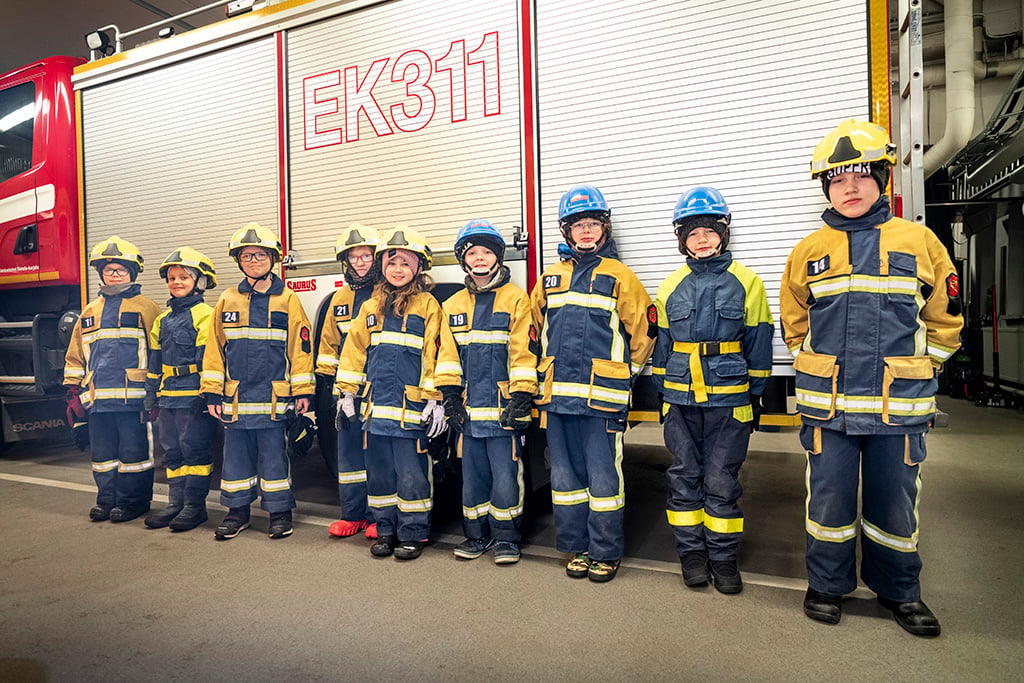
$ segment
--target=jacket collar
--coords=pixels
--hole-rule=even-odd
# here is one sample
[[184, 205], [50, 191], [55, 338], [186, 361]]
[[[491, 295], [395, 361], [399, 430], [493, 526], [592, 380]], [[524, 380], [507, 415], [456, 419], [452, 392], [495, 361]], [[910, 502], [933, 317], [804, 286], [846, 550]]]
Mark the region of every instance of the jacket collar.
[[832, 228], [847, 232], [852, 232], [874, 228], [890, 220], [892, 216], [887, 195], [882, 195], [864, 215], [853, 219], [847, 218], [832, 208], [827, 209], [821, 216], [823, 221]]

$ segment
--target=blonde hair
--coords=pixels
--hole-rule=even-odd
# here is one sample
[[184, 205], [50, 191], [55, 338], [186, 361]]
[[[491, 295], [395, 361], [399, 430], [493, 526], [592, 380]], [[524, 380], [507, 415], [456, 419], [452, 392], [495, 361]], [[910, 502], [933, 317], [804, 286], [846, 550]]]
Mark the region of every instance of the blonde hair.
[[424, 272], [419, 272], [412, 281], [400, 288], [396, 288], [384, 279], [375, 285], [372, 297], [377, 300], [381, 311], [386, 315], [389, 304], [393, 307], [394, 314], [399, 317], [404, 316], [410, 304], [418, 294], [431, 291], [435, 285], [432, 278]]

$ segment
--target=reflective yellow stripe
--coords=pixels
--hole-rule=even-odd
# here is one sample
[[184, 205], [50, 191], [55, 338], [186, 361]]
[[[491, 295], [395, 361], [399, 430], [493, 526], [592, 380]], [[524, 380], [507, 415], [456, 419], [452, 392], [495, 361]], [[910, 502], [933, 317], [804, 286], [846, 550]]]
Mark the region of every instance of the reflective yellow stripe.
[[917, 529], [911, 537], [902, 537], [887, 533], [866, 520], [862, 519], [862, 528], [866, 537], [878, 544], [900, 552], [912, 553], [917, 551], [918, 537]]
[[147, 460], [135, 463], [128, 463], [120, 462], [117, 468], [119, 473], [137, 473], [153, 469], [154, 467], [154, 461], [152, 457]]
[[[835, 406], [837, 411], [865, 414], [882, 414], [883, 398], [879, 396], [854, 396], [838, 394], [835, 399]], [[889, 397], [888, 413], [903, 416], [926, 415], [935, 412], [935, 400], [933, 396], [918, 398], [907, 398]], [[827, 411], [831, 409], [832, 397], [830, 393], [810, 391], [805, 389], [797, 389], [796, 394], [796, 400], [798, 404]]]
[[233, 492], [239, 492], [254, 488], [257, 483], [257, 476], [253, 476], [249, 478], [240, 480], [221, 480], [221, 487], [222, 491]]
[[329, 367], [337, 369], [339, 362], [338, 357], [327, 354], [321, 354], [317, 356], [316, 363], [319, 366]]
[[699, 510], [687, 511], [667, 510], [668, 523], [672, 526], [683, 527], [690, 527], [704, 524], [704, 509], [697, 509]]
[[771, 370], [759, 370], [749, 369], [748, 374], [752, 377], [771, 377]]
[[435, 369], [435, 375], [450, 375], [461, 376], [462, 372], [461, 366], [459, 363], [451, 362], [439, 362]]
[[510, 335], [508, 331], [504, 330], [471, 330], [463, 332], [453, 333], [455, 339], [459, 346], [464, 346], [468, 344], [486, 344], [505, 345], [509, 343], [510, 339]]
[[464, 518], [474, 520], [480, 519], [487, 516], [490, 511], [490, 502], [473, 507], [463, 506], [462, 509]]
[[549, 310], [556, 309], [568, 305], [572, 305], [579, 306], [590, 309], [602, 309], [613, 313], [617, 312], [616, 301], [614, 298], [592, 293], [583, 293], [571, 291], [564, 292], [550, 295], [547, 299], [547, 306]]
[[432, 510], [432, 499], [428, 498], [416, 500], [407, 500], [397, 496], [397, 506], [400, 511], [405, 512], [428, 512]]
[[723, 534], [743, 533], [744, 518], [720, 518], [714, 517], [709, 514], [705, 514], [704, 526], [710, 531]]
[[367, 482], [367, 474], [365, 470], [360, 471], [340, 472], [338, 474], [338, 484], [353, 484]]
[[[749, 382], [737, 385], [723, 386], [706, 386], [705, 389], [708, 394], [729, 394], [742, 393], [749, 390]], [[664, 383], [665, 387], [682, 392], [689, 392], [691, 389], [691, 384], [675, 382], [666, 380]]]
[[500, 416], [500, 410], [497, 408], [485, 408], [467, 407], [467, 413], [472, 421], [483, 421], [487, 420], [494, 421], [498, 420]]
[[917, 278], [897, 276], [872, 276], [861, 274], [852, 275], [820, 280], [809, 283], [809, 288], [815, 299], [838, 295], [849, 292], [881, 294], [902, 294], [915, 297], [919, 292]]
[[179, 478], [187, 476], [210, 476], [212, 471], [212, 465], [196, 465], [190, 466], [186, 465], [175, 469], [165, 469], [167, 479]]
[[368, 496], [368, 503], [370, 507], [377, 508], [383, 508], [395, 506], [398, 501], [397, 493], [384, 496]]
[[602, 497], [590, 496], [590, 502], [589, 506], [592, 511], [599, 512], [610, 512], [624, 508], [625, 497], [624, 490], [624, 479], [621, 467], [623, 452], [624, 435], [623, 432], [616, 432], [613, 437], [614, 461], [614, 466], [618, 482], [618, 488], [617, 492], [614, 496], [606, 497]]
[[592, 386], [588, 384], [563, 382], [552, 382], [552, 396], [568, 397], [588, 399], [593, 398], [612, 403], [627, 404], [629, 399], [629, 391], [612, 389], [604, 387]]
[[385, 344], [401, 346], [417, 349], [422, 349], [424, 346], [424, 341], [422, 337], [412, 334], [389, 331], [380, 331], [371, 333], [371, 345], [376, 345]]
[[260, 489], [266, 492], [270, 492], [285, 491], [289, 489], [291, 485], [290, 478], [279, 480], [267, 480], [260, 478]]
[[582, 489], [571, 491], [558, 491], [551, 489], [552, 503], [556, 505], [576, 505], [586, 503], [589, 499], [589, 495], [586, 489]]
[[92, 463], [92, 470], [95, 472], [108, 472], [116, 470], [119, 464], [119, 460], [112, 460]]

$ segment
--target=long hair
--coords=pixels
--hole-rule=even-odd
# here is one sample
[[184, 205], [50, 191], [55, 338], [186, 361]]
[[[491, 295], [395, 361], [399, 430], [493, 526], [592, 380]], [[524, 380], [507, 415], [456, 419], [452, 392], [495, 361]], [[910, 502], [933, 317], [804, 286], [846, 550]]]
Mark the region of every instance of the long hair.
[[375, 285], [372, 297], [378, 301], [380, 310], [386, 314], [391, 309], [398, 318], [404, 316], [409, 305], [418, 294], [431, 291], [434, 286], [434, 281], [429, 275], [421, 271], [411, 282], [400, 288], [396, 288], [384, 279]]

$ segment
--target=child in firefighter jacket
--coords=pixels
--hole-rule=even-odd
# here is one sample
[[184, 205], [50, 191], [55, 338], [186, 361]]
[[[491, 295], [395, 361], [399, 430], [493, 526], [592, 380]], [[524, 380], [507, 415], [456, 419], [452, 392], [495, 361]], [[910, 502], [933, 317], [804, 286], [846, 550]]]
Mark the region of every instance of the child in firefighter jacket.
[[153, 467], [143, 409], [144, 404], [149, 332], [160, 310], [157, 304], [141, 294], [141, 286], [134, 281], [144, 269], [142, 256], [134, 245], [117, 236], [112, 236], [94, 246], [89, 261], [100, 276], [100, 295], [86, 306], [75, 325], [65, 358], [64, 381], [67, 391], [69, 424], [83, 432], [87, 418], [93, 475], [98, 489], [96, 504], [88, 514], [93, 521], [126, 522], [149, 511], [153, 487]]
[[570, 577], [602, 582], [613, 580], [624, 551], [623, 523], [624, 487], [621, 464], [624, 434], [632, 384], [651, 354], [655, 333], [647, 321], [651, 299], [634, 273], [619, 260], [611, 234], [610, 211], [600, 190], [590, 185], [578, 185], [565, 192], [559, 204], [559, 223], [567, 244], [558, 245], [562, 261], [546, 269], [530, 294], [534, 323], [540, 333], [541, 350], [538, 365], [539, 394], [536, 402], [541, 411], [541, 426], [546, 428], [551, 464], [551, 484], [558, 551], [574, 554], [565, 571]]
[[856, 553], [859, 484], [861, 502], [861, 578], [906, 631], [923, 637], [940, 634], [939, 620], [921, 600], [919, 575], [922, 564], [917, 550], [921, 468], [925, 457], [925, 436], [935, 411], [936, 371], [957, 349], [962, 325], [956, 272], [945, 247], [928, 227], [892, 216], [885, 190], [896, 154], [883, 127], [850, 118], [828, 133], [813, 151], [811, 177], [819, 178], [832, 206], [821, 215], [826, 225], [803, 239], [790, 253], [781, 283], [780, 306], [785, 342], [794, 355], [797, 410], [802, 414], [801, 442], [807, 452], [806, 561], [809, 587], [804, 602], [805, 613], [812, 619], [835, 624], [841, 619], [841, 596], [857, 588]]
[[536, 387], [536, 337], [527, 293], [510, 281], [510, 271], [503, 263], [505, 244], [501, 234], [489, 221], [479, 219], [470, 221], [459, 231], [454, 246], [455, 254], [466, 274], [466, 287], [446, 300], [443, 307], [460, 355], [454, 362], [440, 364], [437, 382], [443, 394], [449, 425], [460, 433], [457, 444], [463, 475], [463, 529], [467, 539], [453, 550], [456, 558], [475, 559], [493, 547], [495, 564], [503, 565], [518, 562], [524, 499], [523, 447], [531, 418], [532, 400]]
[[[375, 285], [380, 279], [380, 270], [373, 256], [380, 236], [376, 230], [354, 222], [341, 233], [336, 241], [336, 258], [341, 265], [345, 284], [333, 294], [329, 304], [329, 311], [322, 330], [316, 360], [316, 368], [318, 392], [322, 386], [333, 395], [341, 350], [352, 322], [364, 302], [370, 298]], [[338, 537], [351, 536], [366, 528], [366, 537], [372, 539], [377, 537], [367, 497], [364, 439], [357, 401], [356, 410], [357, 414], [346, 428], [336, 432], [338, 485], [341, 517], [329, 526], [329, 534]]]
[[423, 272], [430, 268], [433, 253], [421, 235], [408, 227], [398, 227], [384, 233], [375, 252], [384, 279], [353, 320], [340, 357], [336, 380], [339, 393], [336, 424], [341, 432], [356, 419], [356, 394], [362, 398], [362, 415], [367, 451], [366, 463], [368, 500], [377, 527], [378, 541], [370, 547], [373, 556], [410, 560], [419, 557], [429, 537], [432, 505], [432, 464], [426, 441], [441, 434], [447, 427], [435, 380], [439, 347], [443, 344], [455, 345], [440, 305], [429, 292], [433, 281]]
[[307, 411], [314, 392], [312, 345], [308, 321], [298, 298], [272, 270], [284, 253], [276, 235], [253, 222], [233, 233], [228, 251], [246, 277], [221, 295], [212, 314], [203, 361], [201, 386], [210, 414], [226, 425], [221, 483], [221, 503], [230, 509], [215, 533], [216, 540], [231, 539], [250, 525], [250, 506], [260, 492], [261, 507], [270, 513], [269, 536], [276, 539], [292, 534], [292, 510], [295, 506], [286, 447], [286, 413], [291, 406], [299, 415]]
[[704, 586], [711, 579], [716, 589], [725, 594], [740, 593], [743, 585], [736, 561], [744, 522], [738, 502], [742, 489], [737, 476], [747, 454], [751, 426], [757, 427], [761, 401], [771, 369], [773, 324], [763, 283], [755, 273], [733, 260], [728, 244], [731, 214], [722, 194], [712, 187], [695, 187], [682, 195], [675, 206], [673, 222], [680, 252], [686, 256], [686, 264], [667, 277], [660, 286], [655, 299], [658, 333], [653, 360], [653, 378], [663, 397], [664, 440], [674, 459], [668, 471], [668, 520], [673, 529], [686, 586]]
[[149, 513], [144, 523], [150, 528], [169, 528], [173, 531], [191, 530], [207, 520], [206, 498], [209, 491], [212, 462], [210, 447], [217, 425], [208, 413], [205, 400], [199, 395], [202, 361], [212, 308], [204, 302], [204, 291], [217, 285], [213, 262], [203, 254], [189, 247], [180, 247], [169, 254], [160, 267], [160, 276], [166, 280], [171, 298], [166, 309], [156, 320], [150, 335], [149, 368], [146, 385], [146, 410], [152, 414], [156, 410], [168, 488], [169, 506]]

